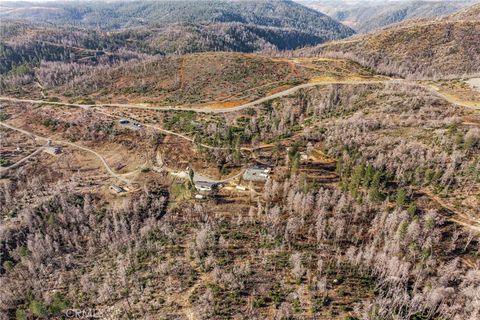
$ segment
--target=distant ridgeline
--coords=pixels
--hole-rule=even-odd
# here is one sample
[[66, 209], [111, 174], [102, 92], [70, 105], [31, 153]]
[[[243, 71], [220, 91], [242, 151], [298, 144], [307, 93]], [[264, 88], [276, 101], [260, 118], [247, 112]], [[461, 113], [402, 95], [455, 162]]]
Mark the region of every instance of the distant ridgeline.
[[409, 21], [379, 30], [365, 35], [353, 37], [347, 41], [337, 41], [320, 45], [316, 47], [299, 50], [299, 54], [308, 56], [321, 55], [348, 57], [384, 73], [414, 78], [460, 77], [480, 75], [480, 3], [446, 17], [429, 20]]
[[452, 14], [464, 8], [473, 5], [477, 0], [438, 0], [434, 1], [416, 0], [384, 1], [372, 0], [368, 1], [332, 0], [298, 0], [299, 3], [317, 10], [351, 27], [359, 33], [364, 33], [376, 30], [393, 24], [398, 23], [411, 19], [431, 19]]
[[[169, 1], [97, 2], [47, 2], [34, 6], [26, 2], [3, 2], [1, 6], [0, 20], [21, 20], [36, 23], [43, 23], [57, 27], [74, 27], [108, 31], [116, 31], [135, 28], [150, 27], [142, 32], [148, 41], [153, 37], [158, 37], [161, 44], [164, 37], [171, 38], [173, 42], [186, 39], [184, 35], [189, 35], [193, 44], [178, 44], [169, 47], [185, 47], [184, 51], [198, 51], [215, 49], [229, 51], [255, 51], [265, 49], [291, 49], [324, 42], [329, 40], [345, 38], [355, 33], [354, 31], [322, 13], [316, 11], [289, 0], [247, 1], [215, 1], [211, 0], [199, 1]], [[157, 35], [148, 34], [151, 27], [156, 27]], [[123, 36], [128, 37], [130, 33]]]

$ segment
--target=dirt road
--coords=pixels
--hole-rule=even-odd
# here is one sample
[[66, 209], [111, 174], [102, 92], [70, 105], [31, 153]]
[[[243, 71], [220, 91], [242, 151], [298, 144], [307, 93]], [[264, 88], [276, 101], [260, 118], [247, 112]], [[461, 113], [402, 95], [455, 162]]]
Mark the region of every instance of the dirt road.
[[18, 102], [26, 102], [34, 104], [46, 104], [77, 107], [87, 109], [97, 107], [112, 107], [149, 110], [166, 111], [190, 111], [200, 113], [210, 113], [217, 114], [241, 111], [266, 102], [282, 97], [290, 95], [302, 89], [325, 85], [337, 84], [354, 85], [382, 83], [400, 83], [419, 86], [429, 91], [438, 97], [454, 105], [478, 110], [480, 107], [480, 103], [477, 104], [473, 103], [468, 104], [460, 101], [454, 100], [436, 90], [433, 86], [427, 85], [412, 80], [394, 79], [389, 80], [378, 80], [346, 81], [332, 81], [305, 83], [265, 97], [256, 100], [251, 102], [234, 107], [218, 108], [212, 108], [206, 107], [200, 108], [176, 106], [161, 106], [159, 107], [135, 104], [80, 104], [61, 102], [50, 102], [42, 100], [24, 99], [2, 96], [0, 96], [0, 100]]
[[382, 83], [396, 81], [396, 80], [374, 80], [370, 81], [337, 81], [319, 82], [307, 83], [296, 86], [274, 94], [269, 96], [264, 97], [251, 102], [234, 107], [220, 108], [211, 108], [207, 107], [201, 108], [197, 108], [177, 106], [161, 106], [159, 107], [135, 104], [80, 104], [61, 102], [50, 102], [42, 100], [24, 99], [2, 96], [0, 96], [0, 100], [16, 102], [26, 102], [34, 104], [47, 104], [68, 106], [84, 108], [85, 109], [96, 107], [114, 107], [136, 109], [154, 110], [161, 111], [190, 111], [200, 113], [226, 113], [240, 111], [277, 98], [290, 95], [301, 89], [324, 85], [335, 84], [361, 84]]
[[[181, 171], [170, 168], [166, 166], [161, 154], [157, 151], [156, 157], [157, 165], [158, 163], [158, 168], [174, 176], [179, 177], [185, 179], [189, 179], [188, 171]], [[242, 169], [236, 174], [228, 178], [219, 180], [194, 172], [193, 179], [194, 182], [203, 181], [214, 183], [224, 183], [232, 181], [240, 176], [244, 173], [244, 169]]]
[[109, 175], [127, 184], [131, 184], [131, 181], [114, 172], [109, 166], [104, 158], [100, 154], [93, 150], [89, 148], [72, 143], [68, 141], [60, 140], [51, 140], [45, 137], [36, 134], [32, 132], [27, 131], [2, 122], [0, 122], [1, 126], [23, 133], [27, 135], [32, 136], [40, 140], [44, 140], [48, 143], [51, 141], [58, 144], [64, 145], [68, 145], [73, 147], [90, 153], [94, 155], [99, 159]]
[[463, 226], [468, 229], [476, 233], [480, 234], [480, 223], [479, 219], [468, 214], [460, 211], [455, 208], [433, 193], [429, 190], [425, 188], [419, 190], [419, 192], [427, 196], [432, 200], [442, 207], [446, 209], [454, 214], [449, 220]]
[[45, 147], [49, 145], [48, 141], [44, 146], [38, 147], [36, 150], [20, 160], [11, 165], [7, 167], [0, 167], [0, 175], [5, 172], [11, 169], [13, 169], [19, 166], [34, 156], [42, 151]]
[[[398, 79], [390, 80], [354, 81], [334, 81], [314, 83], [308, 83], [302, 84], [263, 98], [236, 107], [216, 109], [206, 107], [204, 108], [188, 108], [168, 106], [162, 107], [152, 107], [143, 105], [127, 104], [75, 104], [60, 102], [47, 102], [42, 100], [22, 99], [0, 96], [0, 100], [19, 102], [26, 102], [34, 104], [46, 104], [66, 106], [77, 107], [97, 112], [112, 118], [121, 119], [98, 108], [99, 107], [114, 107], [138, 109], [169, 111], [191, 111], [201, 113], [223, 113], [234, 112], [253, 107], [254, 106], [277, 98], [290, 95], [301, 89], [332, 84], [349, 84], [351, 85], [379, 83], [401, 83], [409, 85], [413, 85], [422, 87], [433, 93], [436, 96], [456, 106], [480, 110], [480, 102], [478, 106], [466, 104], [453, 100], [439, 92], [432, 86], [413, 81]], [[173, 135], [190, 142], [194, 144], [194, 139], [180, 133], [164, 129], [155, 125], [147, 124], [143, 124], [144, 126], [166, 134]], [[198, 145], [210, 150], [227, 150], [227, 147], [216, 147], [204, 144]], [[251, 148], [242, 146], [239, 150], [251, 152], [262, 148], [258, 147]]]
[[25, 102], [35, 104], [46, 104], [64, 106], [79, 107], [85, 109], [95, 106], [96, 105], [77, 104], [62, 102], [51, 102], [44, 100], [23, 99], [22, 99], [11, 97], [0, 96], [0, 100], [4, 101], [19, 102]]

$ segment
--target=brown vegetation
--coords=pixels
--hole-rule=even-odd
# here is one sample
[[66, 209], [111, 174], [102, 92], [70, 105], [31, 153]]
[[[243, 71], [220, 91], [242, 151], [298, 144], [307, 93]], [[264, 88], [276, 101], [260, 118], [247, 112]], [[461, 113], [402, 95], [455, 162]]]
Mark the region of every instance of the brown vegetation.
[[[0, 88], [5, 96], [0, 107], [0, 319], [64, 319], [77, 310], [84, 317], [124, 319], [226, 319], [459, 320], [480, 318], [478, 294], [480, 290], [480, 116], [471, 103], [479, 96], [461, 79], [418, 81], [391, 79], [347, 58], [285, 58], [236, 53], [208, 53], [162, 57], [116, 48], [83, 44], [98, 32], [73, 30], [71, 36], [42, 34], [52, 38], [35, 41], [37, 34], [21, 24], [5, 30], [6, 44], [0, 44]], [[357, 60], [389, 73], [415, 77], [436, 77], [434, 70], [450, 75], [477, 70], [477, 24], [467, 10], [445, 20], [412, 23], [309, 51], [324, 54], [324, 48], [336, 49], [335, 56], [356, 55]], [[248, 173], [256, 163], [272, 168], [265, 181], [248, 181]], [[154, 105], [196, 105], [189, 110], [150, 107]], [[51, 146], [62, 146], [62, 152], [56, 155], [38, 151]], [[139, 43], [143, 30], [132, 30], [132, 48]], [[267, 96], [254, 104], [243, 103]], [[212, 185], [212, 192], [198, 187]]]
[[313, 55], [342, 56], [350, 57], [384, 73], [401, 75], [406, 77], [423, 78], [433, 78], [472, 75], [479, 73], [480, 59], [478, 44], [480, 40], [480, 31], [478, 9], [478, 5], [451, 17], [432, 21], [407, 22], [369, 34], [342, 41], [334, 42], [301, 51], [301, 55]]

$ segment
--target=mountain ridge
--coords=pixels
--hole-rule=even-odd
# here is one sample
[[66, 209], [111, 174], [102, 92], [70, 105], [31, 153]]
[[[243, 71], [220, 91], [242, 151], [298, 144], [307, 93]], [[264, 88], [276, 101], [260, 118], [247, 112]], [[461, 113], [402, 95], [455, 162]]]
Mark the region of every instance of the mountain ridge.
[[23, 2], [16, 3], [7, 1], [3, 3], [3, 13], [0, 17], [16, 20], [44, 21], [54, 24], [62, 24], [107, 30], [111, 30], [151, 25], [166, 25], [176, 23], [214, 23], [235, 22], [265, 26], [299, 29], [328, 39], [332, 39], [352, 35], [354, 31], [324, 14], [289, 0], [245, 1], [206, 0], [200, 1], [181, 0], [181, 1], [164, 0], [160, 1], [153, 1], [111, 2], [107, 3], [95, 2], [77, 2], [73, 3], [49, 2], [41, 5], [44, 7], [28, 7], [29, 3]]
[[429, 20], [425, 19], [400, 23], [386, 28], [363, 35], [359, 35], [343, 41], [336, 41], [298, 51], [300, 55], [346, 55], [382, 72], [386, 73], [418, 78], [429, 78], [474, 75], [480, 72], [480, 53], [477, 48], [480, 42], [479, 5], [474, 5], [456, 14], [446, 17]]
[[367, 1], [358, 2], [352, 1], [305, 0], [298, 2], [312, 8], [324, 13], [341, 22], [351, 27], [360, 33], [365, 33], [380, 29], [394, 24], [409, 20], [426, 18], [431, 19], [452, 14], [472, 4], [472, 1], [397, 1], [393, 2]]

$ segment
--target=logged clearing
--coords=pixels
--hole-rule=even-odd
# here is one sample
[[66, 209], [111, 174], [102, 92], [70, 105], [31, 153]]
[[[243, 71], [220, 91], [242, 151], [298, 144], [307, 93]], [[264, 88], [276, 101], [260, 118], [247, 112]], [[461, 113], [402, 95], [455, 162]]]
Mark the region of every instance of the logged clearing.
[[92, 101], [99, 103], [130, 103], [161, 106], [194, 106], [220, 103], [230, 105], [239, 105], [280, 91], [286, 88], [309, 82], [364, 80], [380, 80], [388, 78], [378, 76], [355, 62], [344, 59], [274, 59], [264, 56], [235, 53], [207, 53], [188, 55], [181, 57], [153, 58], [143, 62], [123, 64], [115, 68], [97, 71], [59, 88], [52, 88], [54, 96], [63, 96], [61, 100], [70, 102]]

